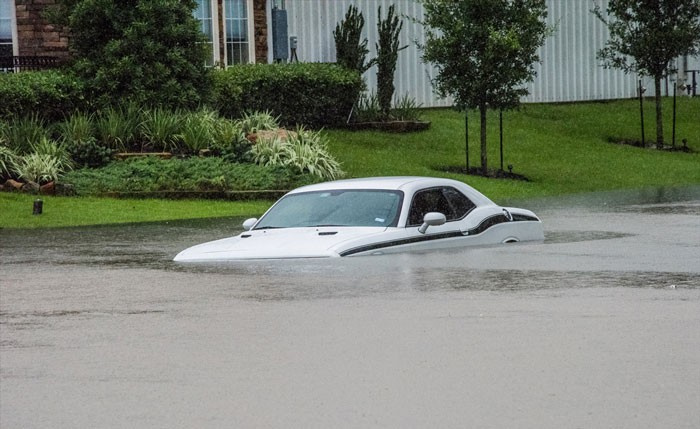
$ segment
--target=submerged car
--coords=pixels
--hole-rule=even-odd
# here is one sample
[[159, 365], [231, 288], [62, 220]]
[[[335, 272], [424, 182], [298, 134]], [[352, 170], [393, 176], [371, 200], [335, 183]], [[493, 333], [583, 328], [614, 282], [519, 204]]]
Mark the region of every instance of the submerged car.
[[244, 232], [239, 235], [193, 246], [179, 253], [173, 260], [183, 262], [297, 258], [316, 258], [387, 254], [391, 253], [540, 240], [544, 239], [542, 223], [534, 213], [524, 209], [499, 206], [470, 186], [455, 180], [421, 177], [380, 177], [335, 181], [305, 186], [289, 192], [276, 202], [260, 219], [252, 218], [243, 223]]

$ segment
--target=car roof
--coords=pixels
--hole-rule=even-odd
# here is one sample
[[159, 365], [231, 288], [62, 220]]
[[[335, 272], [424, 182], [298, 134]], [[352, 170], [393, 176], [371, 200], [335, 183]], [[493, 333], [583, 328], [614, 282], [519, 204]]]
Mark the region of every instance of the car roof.
[[329, 190], [352, 189], [372, 189], [395, 190], [403, 191], [407, 194], [411, 194], [417, 190], [431, 187], [446, 186], [451, 186], [460, 190], [475, 201], [478, 205], [489, 204], [493, 204], [490, 200], [478, 191], [462, 182], [450, 179], [442, 178], [411, 176], [396, 176], [394, 177], [374, 177], [340, 180], [309, 185], [291, 191], [290, 194], [296, 193]]

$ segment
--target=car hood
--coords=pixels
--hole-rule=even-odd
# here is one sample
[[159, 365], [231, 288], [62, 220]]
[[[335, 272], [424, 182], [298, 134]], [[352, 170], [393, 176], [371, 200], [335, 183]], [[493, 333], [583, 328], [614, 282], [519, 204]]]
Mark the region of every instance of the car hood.
[[184, 250], [175, 256], [174, 261], [184, 262], [238, 260], [249, 259], [319, 258], [337, 257], [342, 250], [358, 240], [384, 232], [388, 228], [382, 227], [313, 227], [311, 228], [293, 228], [258, 230], [249, 231], [236, 236], [200, 244]]

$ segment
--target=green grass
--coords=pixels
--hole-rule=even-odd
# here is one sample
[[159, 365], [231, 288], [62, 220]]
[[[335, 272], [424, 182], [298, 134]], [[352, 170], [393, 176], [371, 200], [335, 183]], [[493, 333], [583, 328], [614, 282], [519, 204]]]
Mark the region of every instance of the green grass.
[[[525, 175], [530, 181], [494, 179], [445, 173], [439, 170], [438, 166], [464, 166], [464, 114], [447, 109], [426, 110], [423, 118], [432, 122], [431, 130], [409, 134], [398, 134], [364, 131], [327, 130], [330, 150], [350, 177], [389, 175], [416, 175], [450, 177], [469, 183], [496, 201], [606, 190], [700, 184], [700, 97], [693, 98], [678, 98], [677, 142], [686, 137], [694, 154], [643, 149], [608, 143], [609, 138], [640, 139], [638, 101], [632, 100], [597, 103], [523, 105], [520, 110], [504, 113], [504, 165], [512, 164], [514, 173]], [[31, 214], [34, 196], [0, 193], [0, 228], [26, 228], [158, 221], [193, 218], [259, 215], [272, 203], [268, 201], [242, 202], [209, 201], [121, 200], [102, 198], [60, 198], [44, 197], [44, 214], [36, 217]], [[499, 167], [497, 112], [489, 114], [489, 167]], [[470, 134], [470, 166], [479, 164], [479, 124], [475, 111], [469, 116]], [[648, 99], [645, 103], [646, 137], [650, 141], [655, 135], [653, 102]], [[671, 144], [671, 99], [664, 99], [665, 139]]]
[[[504, 167], [511, 163], [514, 167], [513, 172], [527, 176], [530, 182], [486, 178], [445, 173], [439, 170], [440, 166], [465, 166], [464, 114], [446, 109], [426, 111], [423, 118], [432, 122], [430, 130], [412, 134], [397, 134], [370, 132], [328, 131], [332, 152], [352, 176], [399, 175], [419, 175], [448, 177], [467, 182], [495, 200], [576, 193], [591, 191], [700, 183], [700, 155], [638, 148], [608, 143], [609, 138], [640, 139], [639, 103], [635, 99], [603, 103], [523, 105], [518, 111], [504, 113]], [[677, 142], [686, 137], [691, 148], [700, 153], [700, 99], [678, 98]], [[488, 150], [489, 168], [500, 167], [497, 112], [490, 112], [488, 119]], [[480, 166], [479, 137], [479, 124], [476, 112], [469, 112], [470, 166]], [[645, 130], [647, 141], [655, 136], [652, 101], [645, 101]], [[669, 145], [671, 140], [671, 99], [665, 101], [665, 136]]]
[[[21, 194], [0, 193], [0, 228], [31, 228], [54, 227], [161, 221], [183, 219], [223, 217], [238, 217], [259, 216], [269, 207], [270, 201], [247, 201], [237, 202], [210, 200], [176, 200], [99, 198], [89, 197], [64, 197], [36, 196]], [[43, 201], [43, 213], [39, 215], [32, 215], [33, 201], [38, 198]]]

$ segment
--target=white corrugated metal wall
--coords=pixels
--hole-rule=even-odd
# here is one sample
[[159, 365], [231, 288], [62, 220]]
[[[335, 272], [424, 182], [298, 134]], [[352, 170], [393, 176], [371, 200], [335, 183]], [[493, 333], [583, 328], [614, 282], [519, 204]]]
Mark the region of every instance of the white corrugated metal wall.
[[[607, 28], [590, 11], [593, 5], [592, 0], [547, 0], [549, 25], [556, 25], [556, 30], [540, 50], [541, 63], [536, 66], [537, 76], [528, 86], [530, 95], [524, 98], [523, 102], [557, 102], [627, 98], [636, 96], [637, 76], [610, 69], [604, 69], [596, 58], [596, 53], [603, 45], [608, 36]], [[386, 11], [391, 4], [395, 4], [398, 12], [406, 17], [423, 18], [423, 10], [419, 1], [409, 0], [286, 0], [284, 4], [288, 12], [288, 23], [289, 35], [298, 37], [297, 57], [301, 62], [335, 62], [335, 50], [332, 32], [351, 4], [356, 5], [365, 17], [365, 36], [369, 40], [370, 58], [376, 56], [375, 45], [377, 38], [378, 7], [382, 6], [382, 15], [386, 17]], [[404, 17], [400, 43], [409, 47], [399, 53], [395, 79], [396, 95], [401, 96], [407, 93], [425, 107], [448, 106], [452, 104], [450, 99], [440, 99], [434, 94], [430, 79], [435, 72], [432, 67], [423, 63], [415, 41], [423, 42], [422, 26]], [[376, 88], [376, 67], [372, 67], [364, 76], [371, 90]], [[648, 77], [643, 84], [650, 90], [645, 95], [653, 94], [653, 82]], [[607, 7], [607, 0], [599, 0], [601, 7]]]

